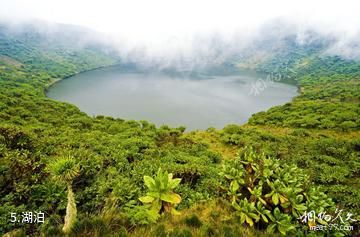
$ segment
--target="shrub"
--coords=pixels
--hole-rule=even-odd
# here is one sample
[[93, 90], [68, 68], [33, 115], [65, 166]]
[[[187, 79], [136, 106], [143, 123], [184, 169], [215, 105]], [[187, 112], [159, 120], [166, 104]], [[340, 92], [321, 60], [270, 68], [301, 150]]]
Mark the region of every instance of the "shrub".
[[202, 222], [200, 220], [197, 215], [194, 214], [185, 218], [185, 224], [192, 227], [198, 228], [202, 226]]
[[[256, 153], [251, 147], [247, 147], [238, 153], [236, 159], [228, 161], [223, 165], [223, 171], [221, 174], [226, 180], [228, 186], [224, 188], [227, 192], [227, 196], [236, 216], [241, 224], [246, 224], [249, 226], [256, 226], [261, 229], [266, 228], [268, 233], [272, 233], [277, 232], [283, 235], [294, 235], [297, 227], [298, 233], [302, 229], [298, 220], [305, 211], [315, 211], [317, 214], [325, 210], [329, 213], [335, 210], [335, 205], [329, 197], [318, 189], [310, 185], [307, 181], [310, 178], [294, 165], [289, 165], [283, 164], [278, 160], [270, 157], [266, 157], [264, 153]], [[317, 218], [316, 223], [325, 225], [324, 221]]]
[[150, 176], [144, 176], [144, 182], [148, 189], [146, 196], [140, 197], [139, 200], [145, 204], [148, 208], [147, 214], [152, 217], [149, 219], [155, 220], [158, 218], [159, 214], [163, 212], [175, 214], [178, 214], [174, 207], [175, 204], [179, 204], [181, 201], [181, 196], [173, 192], [173, 189], [177, 187], [180, 183], [181, 179], [177, 178], [173, 179], [173, 173], [163, 172], [160, 167], [155, 178], [151, 178]]

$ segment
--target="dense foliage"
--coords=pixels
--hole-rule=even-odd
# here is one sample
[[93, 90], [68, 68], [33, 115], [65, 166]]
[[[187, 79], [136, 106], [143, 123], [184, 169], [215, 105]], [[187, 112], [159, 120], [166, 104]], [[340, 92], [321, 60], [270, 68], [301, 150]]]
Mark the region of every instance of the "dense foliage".
[[[222, 175], [229, 181], [227, 194], [231, 202], [231, 204], [240, 220], [240, 223], [246, 223], [250, 226], [258, 225], [256, 227], [266, 229], [267, 233], [272, 234], [277, 231], [284, 235], [295, 235], [300, 236], [308, 233], [301, 222], [301, 218], [304, 213], [315, 211], [316, 214], [324, 211], [335, 212], [335, 204], [322, 192], [313, 186], [309, 181], [309, 177], [300, 169], [294, 165], [281, 164], [278, 160], [268, 157], [263, 153], [258, 154], [250, 147], [243, 150], [239, 153], [237, 158], [224, 163]], [[324, 224], [325, 220], [317, 219], [308, 225]], [[312, 233], [316, 236], [329, 234], [329, 231], [322, 233]]]
[[[355, 219], [359, 219], [360, 188], [359, 137], [359, 63], [334, 57], [308, 56], [318, 52], [313, 48], [309, 54], [285, 57], [292, 59], [290, 65], [302, 92], [292, 102], [255, 114], [246, 125], [228, 125], [222, 130], [195, 131], [185, 134], [185, 128], [156, 127], [147, 121], [126, 121], [105, 116], [89, 117], [73, 105], [50, 100], [45, 95], [46, 88], [55, 81], [79, 72], [118, 63], [118, 59], [113, 53], [102, 50], [105, 46], [93, 45], [75, 47], [77, 39], [51, 39], [29, 30], [25, 33], [12, 33], [3, 26], [0, 29], [0, 234], [9, 232], [30, 235], [61, 236], [66, 232], [76, 236], [229, 236], [252, 235], [263, 236], [280, 234], [309, 233], [308, 226], [296, 220], [304, 210], [311, 210], [333, 212], [335, 205], [356, 214]], [[41, 224], [10, 223], [10, 213], [34, 212], [40, 211], [45, 213], [45, 222]], [[269, 71], [275, 62], [259, 65], [258, 70]], [[236, 150], [245, 147], [253, 148], [237, 155]], [[343, 231], [336, 234], [350, 234]]]

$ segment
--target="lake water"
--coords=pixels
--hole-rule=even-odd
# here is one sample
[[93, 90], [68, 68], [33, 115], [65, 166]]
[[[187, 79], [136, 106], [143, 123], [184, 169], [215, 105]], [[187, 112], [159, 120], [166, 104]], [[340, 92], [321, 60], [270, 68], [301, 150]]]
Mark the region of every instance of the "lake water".
[[69, 102], [77, 106], [83, 111], [91, 115], [106, 115], [124, 119], [147, 120], [157, 125], [166, 124], [172, 126], [186, 126], [188, 130], [203, 129], [210, 127], [222, 128], [228, 123], [245, 123], [253, 113], [265, 110], [273, 106], [283, 104], [290, 101], [297, 93], [297, 88], [292, 85], [275, 82], [266, 83], [266, 88], [258, 91], [257, 95], [251, 92], [253, 86], [257, 83], [263, 86], [261, 79], [265, 76], [252, 72], [240, 72], [229, 75], [188, 76], [158, 72], [144, 72], [133, 70], [126, 70], [120, 67], [110, 67], [82, 73], [58, 82], [48, 90], [47, 96], [60, 101]]

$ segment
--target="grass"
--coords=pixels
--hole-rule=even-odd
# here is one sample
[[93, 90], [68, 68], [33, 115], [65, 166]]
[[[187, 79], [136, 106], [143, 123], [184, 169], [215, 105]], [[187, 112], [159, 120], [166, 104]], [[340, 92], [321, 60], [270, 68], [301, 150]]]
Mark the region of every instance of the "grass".
[[146, 237], [155, 236], [159, 237], [166, 236], [233, 236], [239, 237], [241, 236], [248, 237], [255, 237], [269, 236], [263, 231], [257, 231], [253, 229], [247, 228], [247, 226], [239, 225], [233, 215], [231, 210], [223, 201], [217, 200], [213, 200], [213, 201], [197, 204], [188, 209], [182, 210], [180, 215], [176, 216], [164, 216], [154, 225], [137, 228], [129, 234], [129, 236], [140, 237]]
[[197, 130], [199, 131], [195, 131], [185, 134], [184, 137], [188, 136], [189, 137], [193, 140], [197, 142], [205, 143], [205, 144], [209, 145], [209, 149], [214, 152], [219, 153], [221, 154], [223, 159], [231, 159], [235, 156], [238, 149], [237, 147], [224, 144], [220, 139], [221, 135], [220, 136], [219, 131], [213, 130], [215, 131], [203, 131]]

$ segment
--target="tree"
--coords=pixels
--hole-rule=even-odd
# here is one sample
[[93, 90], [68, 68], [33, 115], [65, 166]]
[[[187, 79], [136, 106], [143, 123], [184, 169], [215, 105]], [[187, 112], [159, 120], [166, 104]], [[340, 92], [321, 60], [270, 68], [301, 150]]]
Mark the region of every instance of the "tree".
[[73, 156], [67, 156], [60, 158], [50, 165], [50, 169], [52, 174], [54, 178], [67, 186], [67, 202], [66, 215], [64, 221], [63, 232], [68, 235], [70, 233], [73, 226], [76, 220], [77, 212], [75, 197], [72, 188], [72, 183], [75, 177], [77, 177], [79, 173], [79, 167]]

